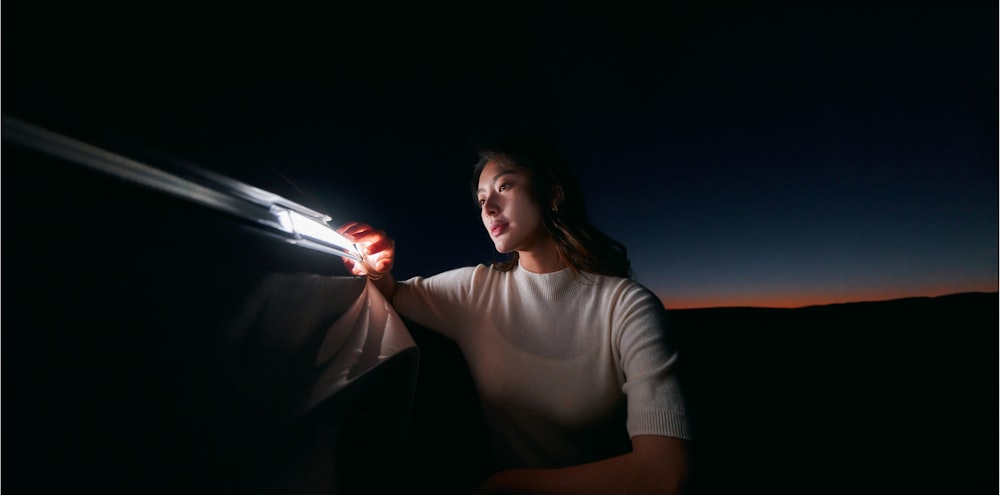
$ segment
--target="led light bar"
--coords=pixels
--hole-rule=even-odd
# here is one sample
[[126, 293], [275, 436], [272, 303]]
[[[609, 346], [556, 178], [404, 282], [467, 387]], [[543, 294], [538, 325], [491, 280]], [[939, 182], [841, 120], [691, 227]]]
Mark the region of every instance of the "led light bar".
[[189, 167], [193, 177], [186, 178], [85, 143], [34, 125], [2, 115], [2, 140], [25, 146], [46, 154], [114, 176], [242, 218], [280, 235], [287, 241], [314, 250], [365, 262], [358, 247], [339, 234], [329, 225], [330, 217], [280, 196], [216, 173], [196, 167]]

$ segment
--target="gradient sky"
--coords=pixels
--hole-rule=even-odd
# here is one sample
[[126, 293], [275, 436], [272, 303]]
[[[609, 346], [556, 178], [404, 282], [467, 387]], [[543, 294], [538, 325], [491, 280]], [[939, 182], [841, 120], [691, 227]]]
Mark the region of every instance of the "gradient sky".
[[494, 259], [493, 248], [481, 226], [468, 189], [475, 139], [495, 132], [529, 132], [547, 135], [578, 168], [594, 223], [627, 245], [636, 277], [673, 308], [744, 305], [785, 307], [998, 289], [998, 62], [996, 4], [970, 8], [950, 2], [847, 6], [845, 2], [708, 7], [696, 2], [639, 7], [640, 3], [495, 2], [490, 7], [340, 6], [313, 12], [201, 12], [176, 6], [170, 11], [120, 11], [88, 4], [80, 10], [30, 11], [28, 6], [5, 9], [4, 112], [135, 140], [329, 213], [335, 221], [362, 220], [384, 228], [397, 240], [397, 277], [423, 275]]

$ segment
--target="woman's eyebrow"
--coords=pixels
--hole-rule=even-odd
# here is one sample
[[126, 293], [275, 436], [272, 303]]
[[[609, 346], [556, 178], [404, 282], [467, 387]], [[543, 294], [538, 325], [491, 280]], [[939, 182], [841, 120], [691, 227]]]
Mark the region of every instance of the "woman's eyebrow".
[[[505, 175], [510, 174], [517, 174], [517, 170], [509, 169], [508, 170], [504, 170], [495, 175], [490, 181], [490, 184], [495, 184], [499, 178]], [[477, 190], [477, 194], [478, 193], [484, 192], [485, 188], [481, 187]]]

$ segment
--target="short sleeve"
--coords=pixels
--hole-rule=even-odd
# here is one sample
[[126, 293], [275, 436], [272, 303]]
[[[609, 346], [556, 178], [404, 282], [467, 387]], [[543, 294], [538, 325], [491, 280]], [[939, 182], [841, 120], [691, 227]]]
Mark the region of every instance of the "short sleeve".
[[685, 404], [675, 372], [678, 355], [667, 323], [666, 310], [655, 295], [638, 285], [632, 290], [626, 291], [616, 305], [614, 315], [617, 356], [625, 379], [623, 390], [626, 395], [628, 408], [627, 427], [630, 436], [643, 435], [661, 435], [686, 439], [690, 438]]

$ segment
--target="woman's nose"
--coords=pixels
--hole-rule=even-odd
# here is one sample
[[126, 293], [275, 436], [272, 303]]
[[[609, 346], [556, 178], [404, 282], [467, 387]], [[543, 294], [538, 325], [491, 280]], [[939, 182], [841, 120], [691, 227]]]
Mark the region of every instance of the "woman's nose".
[[499, 208], [498, 202], [494, 195], [490, 195], [485, 201], [483, 207], [484, 212], [489, 215], [494, 215], [498, 212]]

